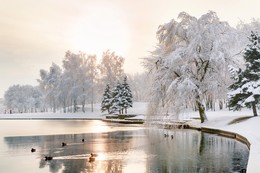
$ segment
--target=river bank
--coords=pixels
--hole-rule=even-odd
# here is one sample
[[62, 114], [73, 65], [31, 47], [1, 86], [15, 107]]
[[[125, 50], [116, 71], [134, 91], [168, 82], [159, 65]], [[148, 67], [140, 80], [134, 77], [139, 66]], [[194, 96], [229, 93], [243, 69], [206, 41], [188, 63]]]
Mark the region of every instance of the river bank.
[[[207, 112], [208, 121], [202, 124], [200, 122], [198, 119], [198, 112], [187, 112], [183, 113], [184, 121], [191, 127], [201, 129], [208, 129], [219, 130], [229, 132], [240, 135], [246, 138], [250, 144], [250, 152], [247, 170], [248, 173], [260, 173], [260, 132], [260, 117], [252, 117], [252, 113], [251, 110], [244, 109], [246, 110], [236, 112], [224, 110], [225, 111], [211, 111]], [[99, 110], [94, 112], [78, 113], [42, 113], [38, 113], [8, 114], [0, 114], [0, 120], [8, 120], [37, 119], [62, 120], [83, 120], [87, 119], [104, 120], [107, 114], [102, 114]], [[145, 113], [145, 104], [139, 103], [136, 109], [130, 109], [130, 113], [136, 113], [140, 114]], [[161, 123], [171, 123], [171, 116], [160, 118]], [[140, 117], [145, 120], [145, 116]], [[119, 120], [109, 120], [116, 122]]]

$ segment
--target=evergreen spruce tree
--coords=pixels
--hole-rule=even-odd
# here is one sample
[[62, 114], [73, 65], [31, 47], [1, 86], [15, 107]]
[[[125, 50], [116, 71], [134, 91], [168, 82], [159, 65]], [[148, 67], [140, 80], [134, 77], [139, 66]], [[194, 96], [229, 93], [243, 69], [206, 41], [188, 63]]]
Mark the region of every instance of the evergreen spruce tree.
[[111, 112], [112, 113], [114, 113], [118, 111], [120, 115], [122, 112], [122, 94], [121, 96], [122, 92], [122, 86], [120, 82], [119, 81], [114, 89], [113, 88], [112, 95], [112, 100], [111, 105], [112, 103]]
[[253, 110], [253, 115], [257, 117], [257, 112], [256, 108], [258, 104], [259, 106], [260, 100], [260, 39], [257, 33], [252, 32], [250, 37], [249, 39], [251, 43], [249, 44], [245, 50], [244, 56], [245, 62], [245, 69], [239, 69], [236, 71], [237, 75], [233, 77], [235, 81], [229, 88], [232, 90], [228, 93], [229, 103], [229, 107], [233, 110], [238, 110], [244, 107], [252, 108]]
[[111, 100], [112, 102], [112, 97], [109, 84], [108, 83], [106, 87], [103, 95], [103, 99], [101, 105], [101, 110], [102, 112], [107, 111], [109, 112], [107, 113], [110, 113], [110, 109], [112, 105]]
[[127, 108], [132, 107], [133, 105], [132, 100], [133, 96], [132, 98], [132, 93], [128, 83], [127, 82], [127, 77], [125, 77], [122, 85], [122, 95], [121, 93], [122, 97], [121, 99], [122, 101], [122, 105], [121, 105], [125, 111], [126, 115], [127, 113]]

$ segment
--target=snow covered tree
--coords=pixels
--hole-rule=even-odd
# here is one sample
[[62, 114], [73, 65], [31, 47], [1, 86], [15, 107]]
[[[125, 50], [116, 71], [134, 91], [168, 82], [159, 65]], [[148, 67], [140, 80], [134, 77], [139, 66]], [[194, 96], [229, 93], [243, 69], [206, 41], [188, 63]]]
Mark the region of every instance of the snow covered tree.
[[[127, 108], [132, 107], [133, 105], [132, 99], [133, 99], [131, 90], [128, 83], [127, 82], [127, 78], [125, 75], [125, 77], [122, 84], [121, 97], [122, 107], [125, 111], [126, 115], [127, 113]], [[123, 114], [123, 111], [122, 112]]]
[[22, 113], [23, 112], [36, 112], [41, 108], [42, 104], [42, 95], [38, 88], [39, 87], [34, 87], [30, 85], [14, 85], [9, 87], [4, 96], [5, 100], [5, 103], [8, 109]]
[[117, 85], [116, 85], [112, 91], [111, 93], [109, 84], [107, 84], [105, 91], [103, 95], [103, 99], [101, 104], [101, 108], [102, 112], [106, 111], [106, 110], [110, 113], [114, 113], [118, 111], [120, 113], [118, 114], [123, 114], [124, 109], [126, 114], [127, 112], [127, 108], [132, 107], [132, 95], [131, 90], [127, 82], [127, 77], [125, 77], [123, 82], [122, 84], [118, 81]]
[[236, 69], [232, 68], [233, 78], [235, 81], [229, 88], [232, 90], [228, 93], [229, 103], [229, 107], [234, 110], [238, 110], [244, 107], [252, 108], [254, 117], [255, 116], [257, 116], [257, 112], [256, 107], [260, 102], [260, 38], [257, 33], [252, 32], [250, 37], [249, 39], [251, 43], [249, 44], [245, 50], [244, 55], [245, 65], [245, 69]]
[[66, 113], [69, 105], [70, 99], [70, 95], [69, 93], [70, 89], [70, 85], [69, 85], [70, 83], [69, 78], [67, 78], [66, 74], [62, 73], [61, 77], [59, 81], [59, 85], [58, 87], [59, 89], [57, 97], [59, 100], [59, 102], [62, 108], [64, 113]]
[[107, 85], [104, 92], [102, 101], [101, 106], [101, 110], [102, 112], [107, 111], [109, 112], [107, 113], [110, 113], [110, 109], [112, 105], [111, 100], [112, 102], [112, 97], [109, 84], [107, 84]]
[[65, 55], [65, 57], [63, 61], [64, 72], [63, 74], [67, 81], [67, 85], [69, 86], [69, 94], [71, 101], [71, 105], [73, 105], [73, 112], [77, 112], [77, 106], [78, 102], [82, 104], [82, 109], [83, 113], [85, 111], [84, 109], [86, 98], [87, 89], [89, 88], [90, 84], [89, 77], [88, 79], [87, 72], [87, 65], [85, 55], [82, 51], [77, 54], [67, 51]]
[[102, 59], [98, 67], [100, 71], [101, 79], [102, 83], [103, 81], [104, 86], [107, 84], [111, 84], [109, 85], [113, 87], [115, 86], [117, 81], [121, 80], [124, 74], [123, 66], [124, 64], [124, 58], [115, 54], [115, 52], [111, 52], [108, 50], [104, 52], [103, 51]]
[[118, 111], [120, 115], [121, 114], [123, 109], [122, 105], [123, 107], [122, 98], [122, 86], [120, 82], [118, 81], [117, 85], [116, 86], [112, 91], [112, 97], [111, 106], [112, 104], [111, 109], [111, 113], [114, 113]]
[[59, 90], [59, 85], [62, 72], [61, 68], [56, 64], [54, 63], [51, 64], [53, 65], [49, 68], [49, 72], [45, 70], [40, 70], [40, 75], [41, 79], [36, 80], [39, 82], [40, 88], [44, 96], [45, 102], [49, 103], [52, 108], [53, 108], [53, 112], [56, 112], [56, 109], [58, 105], [58, 97], [57, 97]]
[[151, 56], [145, 59], [144, 64], [147, 69], [153, 78], [153, 83], [151, 88], [150, 101], [150, 107], [154, 111], [149, 111], [155, 115], [169, 114], [167, 112], [174, 112], [175, 115], [179, 115], [179, 113], [188, 107], [196, 107], [199, 111], [200, 118], [202, 123], [207, 119], [205, 107], [205, 103], [206, 97], [215, 93], [222, 93], [225, 89], [228, 70], [228, 65], [233, 62], [231, 57], [238, 53], [236, 45], [238, 41], [238, 35], [236, 30], [228, 25], [228, 23], [220, 21], [215, 12], [211, 11], [197, 19], [184, 12], [180, 13], [178, 17], [178, 22], [173, 19], [170, 22], [160, 26], [157, 32], [157, 37], [159, 42], [155, 51], [153, 51]]
[[96, 55], [88, 55], [87, 60], [87, 76], [90, 81], [90, 92], [89, 92], [91, 96], [90, 99], [91, 97], [91, 110], [93, 113], [93, 105], [94, 103], [96, 90], [93, 89], [96, 88], [97, 84], [98, 75], [97, 66], [97, 60]]
[[136, 102], [143, 101], [147, 101], [146, 97], [148, 94], [148, 89], [146, 88], [150, 88], [151, 84], [150, 76], [149, 76], [147, 72], [142, 72], [144, 73], [128, 74], [127, 73], [128, 79], [127, 77], [128, 81], [130, 87], [131, 85], [131, 92], [133, 96], [133, 101], [138, 101]]

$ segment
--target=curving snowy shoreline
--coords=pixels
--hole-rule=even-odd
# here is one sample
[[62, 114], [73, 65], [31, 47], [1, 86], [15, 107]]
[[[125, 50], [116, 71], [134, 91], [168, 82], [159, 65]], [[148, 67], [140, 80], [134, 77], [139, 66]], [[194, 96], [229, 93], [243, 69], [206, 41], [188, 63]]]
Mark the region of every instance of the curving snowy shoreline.
[[[260, 116], [256, 117], [252, 117], [252, 111], [250, 110], [245, 110], [236, 112], [228, 111], [221, 111], [207, 112], [208, 117], [209, 121], [202, 124], [198, 120], [194, 120], [190, 122], [191, 125], [197, 127], [201, 127], [222, 130], [239, 134], [245, 137], [250, 143], [250, 151], [247, 169], [247, 173], [260, 173], [260, 132], [259, 134], [260, 128]], [[232, 121], [241, 117], [245, 117], [246, 119], [236, 123], [230, 124]], [[196, 113], [192, 112], [193, 113], [189, 113], [191, 117], [196, 116]]]

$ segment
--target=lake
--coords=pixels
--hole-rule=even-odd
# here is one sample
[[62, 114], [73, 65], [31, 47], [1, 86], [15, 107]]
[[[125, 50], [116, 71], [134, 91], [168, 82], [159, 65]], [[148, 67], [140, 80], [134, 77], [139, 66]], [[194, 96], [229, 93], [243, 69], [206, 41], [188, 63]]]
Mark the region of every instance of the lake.
[[[0, 120], [0, 172], [9, 173], [15, 173], [19, 172], [34, 173], [38, 172], [47, 173], [58, 173], [62, 172], [67, 173], [75, 173], [80, 172], [85, 173], [109, 173], [113, 172], [126, 173], [158, 173], [162, 172], [183, 173], [191, 172], [198, 173], [202, 173], [239, 172], [247, 166], [249, 151], [246, 145], [231, 139], [226, 138], [215, 135], [192, 130], [168, 130], [152, 128], [145, 128], [141, 125], [128, 125], [104, 122], [99, 120]], [[98, 154], [94, 161], [89, 163], [90, 153]], [[52, 160], [45, 161], [44, 156], [52, 156]], [[31, 148], [35, 148], [37, 152], [31, 152]], [[67, 146], [62, 146], [62, 142], [66, 142]], [[166, 133], [170, 137], [164, 137]]]

